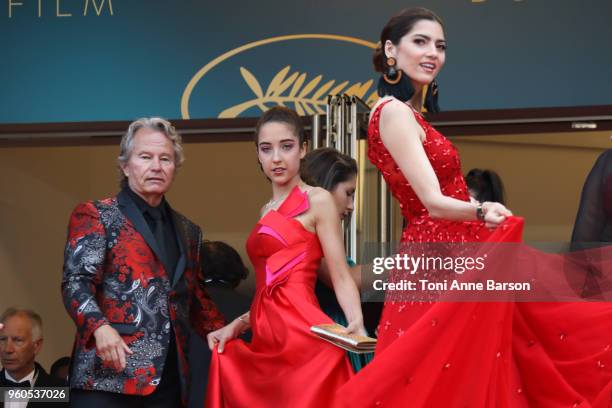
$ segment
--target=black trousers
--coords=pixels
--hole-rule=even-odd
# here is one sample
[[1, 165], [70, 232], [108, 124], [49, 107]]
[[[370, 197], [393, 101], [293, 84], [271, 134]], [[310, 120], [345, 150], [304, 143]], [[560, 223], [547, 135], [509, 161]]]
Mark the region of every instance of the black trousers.
[[183, 407], [181, 400], [181, 393], [180, 374], [178, 369], [177, 348], [174, 338], [174, 334], [172, 329], [169, 348], [160, 383], [152, 394], [146, 396], [130, 395], [102, 391], [70, 389], [70, 407], [77, 408], [179, 408]]

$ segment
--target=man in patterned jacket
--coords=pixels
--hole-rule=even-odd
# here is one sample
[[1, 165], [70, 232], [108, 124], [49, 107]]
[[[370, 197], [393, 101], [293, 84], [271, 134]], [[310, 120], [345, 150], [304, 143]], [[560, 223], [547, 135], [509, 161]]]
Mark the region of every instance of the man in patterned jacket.
[[77, 327], [70, 381], [72, 407], [184, 407], [189, 387], [188, 352], [190, 325], [205, 340], [207, 333], [222, 326], [223, 320], [217, 309], [203, 289], [200, 262], [201, 229], [171, 208], [164, 198], [172, 183], [176, 169], [184, 161], [180, 137], [170, 123], [160, 118], [143, 118], [132, 123], [121, 142], [118, 160], [122, 189], [116, 197], [79, 204], [71, 215], [65, 252], [62, 291], [65, 306]]

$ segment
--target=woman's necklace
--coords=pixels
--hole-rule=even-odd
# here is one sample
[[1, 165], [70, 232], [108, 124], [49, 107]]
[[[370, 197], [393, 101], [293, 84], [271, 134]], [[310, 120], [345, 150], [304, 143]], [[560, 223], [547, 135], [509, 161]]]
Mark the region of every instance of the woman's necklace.
[[[275, 207], [275, 206], [283, 201], [293, 190], [293, 187], [290, 191], [284, 194], [280, 197], [276, 199], [272, 199], [267, 203], [264, 206], [265, 209], [268, 210]], [[302, 187], [302, 183], [301, 183], [296, 186], [301, 189]]]
[[272, 199], [265, 204], [264, 207], [267, 210], [273, 208], [287, 197], [289, 193], [287, 193], [276, 199]]

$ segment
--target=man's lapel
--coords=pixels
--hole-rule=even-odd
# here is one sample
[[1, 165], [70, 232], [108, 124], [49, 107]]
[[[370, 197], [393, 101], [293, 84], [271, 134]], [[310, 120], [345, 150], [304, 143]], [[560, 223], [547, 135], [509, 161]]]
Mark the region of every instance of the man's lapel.
[[172, 220], [173, 222], [180, 253], [180, 256], [176, 265], [176, 268], [174, 272], [172, 286], [176, 285], [176, 284], [180, 279], [185, 269], [187, 261], [188, 249], [187, 243], [188, 241], [188, 237], [183, 224], [180, 218], [176, 212], [168, 205], [168, 206], [172, 215]]

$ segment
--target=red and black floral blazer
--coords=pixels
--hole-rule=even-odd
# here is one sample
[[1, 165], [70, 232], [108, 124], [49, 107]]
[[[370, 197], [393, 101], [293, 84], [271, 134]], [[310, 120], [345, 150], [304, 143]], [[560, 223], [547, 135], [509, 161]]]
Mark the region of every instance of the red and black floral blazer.
[[[223, 318], [200, 284], [203, 280], [200, 264], [200, 247], [202, 236], [200, 228], [175, 211], [171, 211], [181, 254], [174, 275], [174, 282], [170, 281], [159, 257], [156, 242], [142, 214], [126, 192], [121, 192], [116, 197], [79, 204], [71, 215], [65, 252], [62, 286], [62, 293], [65, 306], [77, 327], [70, 384], [72, 388], [104, 391], [135, 395], [147, 395], [153, 392], [160, 381], [168, 349], [172, 324], [176, 338], [183, 399], [187, 397], [189, 372], [187, 358], [191, 326], [204, 340], [207, 333], [223, 326]], [[102, 324], [109, 324], [119, 332], [133, 352], [127, 359], [126, 369], [118, 373], [97, 356], [93, 332]]]

